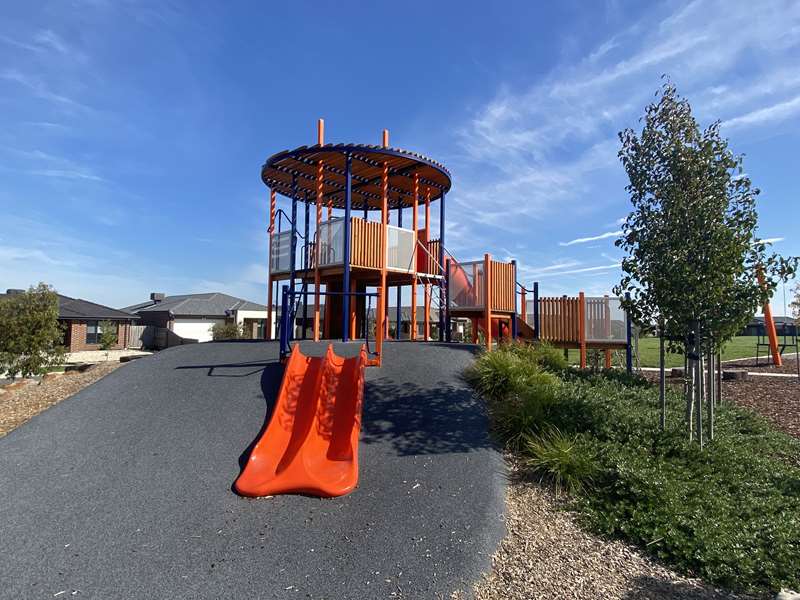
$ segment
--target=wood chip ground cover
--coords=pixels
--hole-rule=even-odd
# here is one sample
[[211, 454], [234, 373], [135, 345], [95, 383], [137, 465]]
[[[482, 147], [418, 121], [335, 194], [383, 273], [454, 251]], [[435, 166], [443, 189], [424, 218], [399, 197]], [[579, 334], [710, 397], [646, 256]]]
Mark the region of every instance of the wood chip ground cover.
[[76, 393], [85, 387], [100, 379], [121, 366], [119, 362], [107, 362], [95, 365], [86, 371], [49, 378], [41, 383], [36, 382], [30, 383], [22, 387], [0, 394], [0, 438], [44, 410]]
[[608, 540], [586, 531], [578, 523], [576, 514], [567, 510], [564, 501], [557, 498], [548, 485], [522, 477], [513, 460], [508, 457], [512, 475], [507, 494], [507, 535], [494, 557], [491, 571], [474, 587], [477, 600], [507, 600], [568, 598], [581, 599], [683, 599], [710, 600], [748, 597], [717, 589], [698, 580], [684, 577], [661, 565], [631, 545], [615, 540]]

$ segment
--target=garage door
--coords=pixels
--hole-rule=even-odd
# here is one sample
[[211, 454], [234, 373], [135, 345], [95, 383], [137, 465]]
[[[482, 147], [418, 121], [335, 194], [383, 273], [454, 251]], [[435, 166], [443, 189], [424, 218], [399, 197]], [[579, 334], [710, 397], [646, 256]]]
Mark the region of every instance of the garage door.
[[201, 342], [208, 341], [212, 339], [211, 329], [215, 323], [224, 323], [224, 319], [200, 319], [196, 320], [184, 319], [176, 319], [173, 324], [173, 329], [174, 333], [183, 338], [195, 339]]

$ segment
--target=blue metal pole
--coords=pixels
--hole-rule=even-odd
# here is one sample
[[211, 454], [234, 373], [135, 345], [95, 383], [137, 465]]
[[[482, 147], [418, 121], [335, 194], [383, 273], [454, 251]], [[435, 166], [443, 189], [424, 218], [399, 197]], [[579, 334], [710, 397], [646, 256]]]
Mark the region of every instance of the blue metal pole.
[[[396, 339], [401, 340], [401, 322], [402, 318], [401, 307], [401, 292], [402, 286], [398, 285], [396, 291]], [[402, 227], [403, 215], [402, 200], [400, 200], [398, 207], [398, 227]]]
[[349, 152], [346, 156], [345, 173], [345, 195], [344, 240], [344, 258], [343, 295], [342, 336], [343, 343], [349, 341], [350, 311], [350, 298], [351, 242], [350, 238], [351, 222], [352, 178], [352, 158]]
[[534, 327], [535, 339], [540, 339], [540, 324], [539, 301], [539, 286], [538, 282], [534, 282], [533, 287], [533, 313]]
[[[440, 210], [439, 225], [440, 229], [439, 236], [439, 263], [443, 269], [444, 268], [445, 246], [445, 195], [443, 192], [440, 197]], [[444, 329], [445, 323], [444, 312], [447, 306], [440, 306], [439, 315], [439, 341], [444, 341]], [[445, 274], [440, 273], [444, 278]]]
[[297, 178], [294, 174], [292, 177], [292, 203], [291, 226], [290, 264], [290, 291], [293, 297], [295, 290], [296, 268], [297, 240]]
[[303, 287], [303, 318], [302, 339], [305, 340], [307, 336], [306, 329], [307, 322], [308, 292], [308, 272], [310, 264], [310, 249], [309, 245], [310, 221], [310, 208], [308, 192], [305, 192], [305, 215], [303, 265], [304, 270]]
[[[626, 367], [628, 374], [632, 373], [633, 369], [632, 342], [632, 324], [630, 320], [629, 314], [626, 313]], [[625, 297], [626, 301], [630, 301], [630, 293], [626, 291]]]
[[289, 326], [288, 291], [288, 286], [284, 285], [282, 286], [281, 305], [281, 315], [280, 338], [280, 353], [282, 358], [285, 353], [288, 353], [289, 340], [288, 336]]

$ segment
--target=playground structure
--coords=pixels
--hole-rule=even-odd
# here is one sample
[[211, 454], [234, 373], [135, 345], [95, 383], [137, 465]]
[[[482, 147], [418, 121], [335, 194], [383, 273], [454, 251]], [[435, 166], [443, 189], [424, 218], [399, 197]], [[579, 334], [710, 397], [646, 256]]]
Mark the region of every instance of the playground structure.
[[[469, 319], [475, 342], [481, 330], [486, 348], [503, 339], [545, 340], [559, 347], [579, 349], [583, 367], [588, 349], [603, 349], [608, 357], [613, 349], [630, 347], [629, 325], [616, 300], [585, 298], [538, 298], [538, 290], [529, 312], [525, 294], [531, 291], [517, 281], [517, 261], [495, 261], [488, 253], [480, 260], [461, 262], [446, 248], [446, 195], [451, 186], [451, 176], [443, 165], [425, 156], [389, 146], [389, 132], [384, 129], [381, 146], [357, 144], [325, 144], [323, 120], [318, 121], [316, 145], [282, 151], [270, 157], [262, 168], [262, 180], [270, 189], [268, 311], [267, 336], [272, 335], [272, 305], [280, 321], [278, 329], [282, 355], [288, 356], [299, 325], [301, 339], [364, 339], [370, 351], [367, 364], [380, 365], [383, 340], [389, 339], [389, 303], [392, 288], [396, 299], [395, 338], [400, 339], [403, 290], [409, 292], [411, 319], [408, 340], [433, 340], [431, 314], [436, 311], [436, 340], [450, 343], [453, 319]], [[430, 207], [438, 200], [438, 237], [434, 237]], [[277, 207], [277, 194], [291, 199], [290, 214]], [[403, 226], [404, 210], [411, 209], [411, 228]], [[423, 312], [423, 327], [419, 336], [416, 327], [418, 310]], [[303, 228], [299, 226], [299, 205], [304, 207]], [[390, 224], [390, 213], [396, 213], [396, 225]], [[370, 213], [379, 213], [379, 220], [370, 220]], [[374, 309], [375, 325], [369, 322]], [[312, 228], [311, 207], [315, 208]]]
[[[381, 146], [324, 143], [324, 121], [318, 120], [317, 144], [283, 151], [268, 158], [260, 175], [270, 190], [268, 309], [266, 336], [271, 338], [273, 305], [280, 298], [279, 323], [280, 355], [288, 359], [276, 408], [234, 487], [248, 497], [290, 492], [329, 496], [346, 494], [356, 486], [358, 475], [358, 440], [365, 365], [381, 366], [383, 341], [389, 338], [389, 295], [394, 287], [396, 300], [395, 338], [400, 340], [403, 290], [409, 288], [411, 320], [408, 339], [432, 340], [431, 310], [437, 310], [436, 340], [451, 343], [452, 319], [471, 321], [474, 343], [482, 332], [487, 349], [505, 339], [545, 340], [558, 347], [579, 349], [581, 367], [586, 367], [587, 349], [604, 349], [609, 367], [611, 349], [627, 347], [627, 367], [631, 370], [630, 325], [617, 300], [584, 297], [538, 298], [538, 283], [530, 291], [518, 282], [516, 261], [495, 261], [487, 252], [481, 260], [459, 262], [446, 248], [446, 195], [452, 184], [446, 167], [422, 155], [389, 146], [388, 130], [384, 130]], [[294, 338], [364, 340], [358, 359], [339, 359], [330, 346], [324, 359], [303, 356]], [[431, 205], [438, 200], [438, 238], [432, 234]], [[290, 214], [277, 207], [277, 194], [291, 199]], [[403, 227], [403, 212], [410, 208], [411, 228]], [[422, 335], [417, 335], [417, 310], [423, 313]], [[303, 229], [299, 228], [299, 205], [303, 205]], [[396, 225], [390, 224], [390, 211], [396, 212]], [[526, 294], [534, 293], [530, 312]], [[370, 220], [370, 213], [379, 212], [380, 220]], [[316, 208], [313, 231], [311, 213], [312, 204]]]

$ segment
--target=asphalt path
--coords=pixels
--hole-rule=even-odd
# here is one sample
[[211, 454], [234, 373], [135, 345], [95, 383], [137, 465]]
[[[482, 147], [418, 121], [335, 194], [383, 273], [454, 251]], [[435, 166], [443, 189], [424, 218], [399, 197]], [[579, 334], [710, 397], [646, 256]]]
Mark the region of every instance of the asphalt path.
[[[456, 590], [466, 591], [489, 568], [491, 556], [503, 534], [505, 472], [501, 456], [489, 440], [485, 410], [460, 377], [476, 350], [470, 345], [387, 343], [383, 368], [368, 368], [361, 441], [359, 487], [350, 495], [332, 500], [292, 495], [253, 500], [238, 496], [230, 489], [275, 400], [282, 373], [275, 342], [229, 342], [179, 346], [130, 363], [0, 439], [0, 598], [447, 598]], [[304, 350], [322, 355], [325, 347], [305, 344]], [[352, 355], [358, 347], [337, 345], [338, 352]]]

